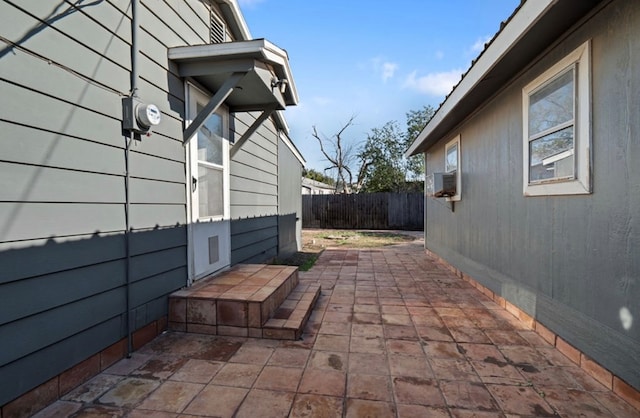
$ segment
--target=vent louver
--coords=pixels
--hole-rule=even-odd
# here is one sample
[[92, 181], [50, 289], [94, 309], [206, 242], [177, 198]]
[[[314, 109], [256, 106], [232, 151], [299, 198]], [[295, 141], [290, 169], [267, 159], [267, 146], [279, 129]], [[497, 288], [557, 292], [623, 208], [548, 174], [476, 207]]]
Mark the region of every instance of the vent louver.
[[219, 18], [212, 9], [210, 12], [210, 43], [221, 43], [225, 42], [225, 25], [223, 21]]

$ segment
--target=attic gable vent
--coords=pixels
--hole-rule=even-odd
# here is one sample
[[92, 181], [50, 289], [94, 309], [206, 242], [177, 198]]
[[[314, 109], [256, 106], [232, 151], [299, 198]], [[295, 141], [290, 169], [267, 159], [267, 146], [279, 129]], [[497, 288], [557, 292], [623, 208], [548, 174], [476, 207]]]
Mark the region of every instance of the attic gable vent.
[[225, 40], [225, 25], [223, 21], [219, 18], [212, 9], [210, 12], [210, 43], [223, 43]]

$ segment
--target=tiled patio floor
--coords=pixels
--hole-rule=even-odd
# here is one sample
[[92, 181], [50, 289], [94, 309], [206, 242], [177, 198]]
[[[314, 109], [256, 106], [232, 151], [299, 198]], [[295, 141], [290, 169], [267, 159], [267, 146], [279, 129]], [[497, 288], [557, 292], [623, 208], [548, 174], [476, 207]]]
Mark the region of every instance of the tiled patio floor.
[[639, 417], [639, 412], [601, 385], [545, 341], [473, 287], [426, 257], [420, 240], [410, 244], [375, 250], [326, 250], [311, 271], [300, 274], [301, 282], [320, 282], [323, 291], [301, 341], [281, 341], [212, 336], [169, 332], [159, 337], [127, 359], [121, 361], [41, 412], [39, 416], [188, 417], [194, 416], [249, 417], [517, 417], [533, 416], [594, 417]]

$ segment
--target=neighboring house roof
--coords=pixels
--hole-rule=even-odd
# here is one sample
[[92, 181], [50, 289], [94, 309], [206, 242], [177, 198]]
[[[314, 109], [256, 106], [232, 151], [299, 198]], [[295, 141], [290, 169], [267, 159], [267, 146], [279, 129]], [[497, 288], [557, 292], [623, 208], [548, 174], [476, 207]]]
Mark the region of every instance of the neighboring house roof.
[[510, 17], [500, 25], [500, 29], [486, 45], [478, 57], [473, 61], [471, 66], [451, 92], [440, 105], [432, 118], [420, 133], [406, 152], [407, 156], [424, 152], [479, 109], [486, 101], [498, 93], [510, 80], [524, 69], [539, 55], [551, 45], [561, 40], [563, 34], [603, 0], [523, 0]]
[[302, 186], [305, 187], [317, 190], [324, 190], [335, 191], [335, 186], [330, 185], [326, 183], [304, 177], [302, 179]]

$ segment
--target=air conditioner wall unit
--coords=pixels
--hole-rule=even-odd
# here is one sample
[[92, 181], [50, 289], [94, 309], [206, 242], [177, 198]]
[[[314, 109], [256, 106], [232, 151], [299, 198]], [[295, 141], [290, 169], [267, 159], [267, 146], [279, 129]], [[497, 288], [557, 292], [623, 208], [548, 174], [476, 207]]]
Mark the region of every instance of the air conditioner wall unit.
[[439, 198], [444, 197], [451, 197], [456, 195], [456, 173], [432, 173], [426, 177], [425, 189], [427, 196]]

